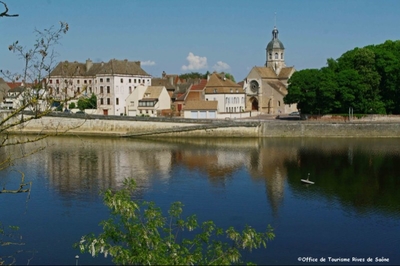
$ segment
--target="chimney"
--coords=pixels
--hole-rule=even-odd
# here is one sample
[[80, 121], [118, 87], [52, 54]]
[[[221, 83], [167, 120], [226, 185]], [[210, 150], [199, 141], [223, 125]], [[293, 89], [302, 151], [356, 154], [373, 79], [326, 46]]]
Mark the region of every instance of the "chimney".
[[89, 71], [90, 69], [93, 65], [92, 61], [89, 59], [87, 59], [86, 62], [86, 71]]
[[162, 78], [165, 78], [166, 76], [166, 72], [164, 70], [162, 73]]

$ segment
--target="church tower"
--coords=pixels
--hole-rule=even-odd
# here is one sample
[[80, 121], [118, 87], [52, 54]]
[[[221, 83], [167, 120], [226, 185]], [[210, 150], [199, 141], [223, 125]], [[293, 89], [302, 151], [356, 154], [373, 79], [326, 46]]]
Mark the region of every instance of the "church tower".
[[272, 39], [268, 44], [266, 48], [266, 62], [265, 66], [273, 68], [277, 76], [282, 68], [286, 67], [284, 59], [284, 47], [282, 43], [278, 38], [278, 30], [275, 26], [272, 32]]

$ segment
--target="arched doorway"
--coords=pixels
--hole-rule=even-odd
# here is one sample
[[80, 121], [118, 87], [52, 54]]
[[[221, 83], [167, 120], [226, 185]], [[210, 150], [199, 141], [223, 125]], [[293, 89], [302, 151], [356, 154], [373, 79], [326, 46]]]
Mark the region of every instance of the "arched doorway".
[[250, 100], [252, 105], [251, 110], [253, 111], [257, 111], [259, 110], [259, 106], [258, 99], [254, 97], [253, 96]]

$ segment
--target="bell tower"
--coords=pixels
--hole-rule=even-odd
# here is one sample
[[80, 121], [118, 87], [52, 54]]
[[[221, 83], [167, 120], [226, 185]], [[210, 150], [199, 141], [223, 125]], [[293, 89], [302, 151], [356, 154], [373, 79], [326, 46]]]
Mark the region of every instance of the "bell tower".
[[276, 74], [279, 74], [280, 70], [285, 67], [286, 67], [284, 59], [284, 51], [285, 49], [282, 43], [278, 38], [278, 36], [279, 32], [276, 26], [274, 26], [274, 28], [272, 32], [272, 39], [268, 44], [266, 48], [266, 62], [264, 66], [273, 68]]

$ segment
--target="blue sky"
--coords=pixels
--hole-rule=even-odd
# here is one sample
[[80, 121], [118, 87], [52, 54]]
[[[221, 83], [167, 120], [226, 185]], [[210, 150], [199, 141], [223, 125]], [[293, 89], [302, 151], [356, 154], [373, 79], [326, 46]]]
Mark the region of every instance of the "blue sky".
[[326, 65], [326, 58], [337, 58], [345, 52], [354, 48], [399, 39], [400, 12], [400, 1], [396, 0], [334, 0], [325, 1], [319, 0], [274, 0], [134, 0], [3, 0], [8, 4], [10, 14], [18, 13], [18, 18], [0, 18], [0, 69], [16, 72], [23, 67], [22, 62], [6, 48], [16, 40], [28, 47], [32, 46], [35, 40], [34, 29], [42, 30], [63, 21], [68, 22], [70, 30], [63, 38], [57, 50], [59, 56], [57, 61], [75, 61], [84, 62], [89, 58], [96, 62], [107, 61], [114, 58], [123, 60], [142, 61], [142, 68], [154, 77], [160, 77], [163, 70], [170, 74], [179, 74], [193, 71], [202, 73], [215, 70], [229, 72], [239, 81], [245, 78], [253, 66], [262, 66], [265, 62], [265, 49], [272, 36], [276, 12], [276, 25], [279, 31], [279, 38], [285, 46], [285, 57], [286, 65], [293, 66], [298, 70], [309, 68], [320, 68]]

